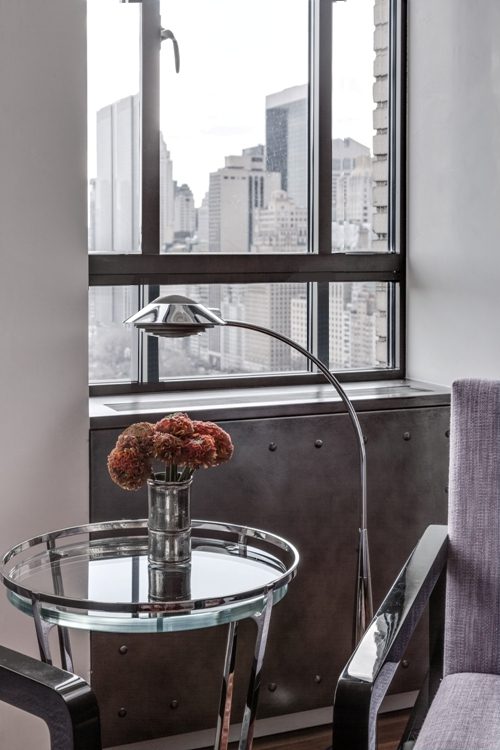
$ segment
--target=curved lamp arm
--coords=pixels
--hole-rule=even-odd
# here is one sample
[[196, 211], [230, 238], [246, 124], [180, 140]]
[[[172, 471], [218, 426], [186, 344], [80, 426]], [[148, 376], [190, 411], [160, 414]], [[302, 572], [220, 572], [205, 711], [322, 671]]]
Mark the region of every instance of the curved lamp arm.
[[367, 477], [364, 438], [357, 415], [350, 400], [337, 379], [329, 370], [324, 363], [306, 349], [288, 337], [271, 329], [251, 323], [240, 321], [223, 319], [218, 310], [210, 309], [187, 297], [180, 295], [168, 295], [157, 298], [125, 321], [126, 324], [132, 324], [149, 334], [171, 338], [195, 335], [215, 326], [228, 326], [251, 330], [271, 337], [287, 345], [298, 352], [315, 365], [339, 395], [346, 408], [356, 435], [360, 460], [361, 502], [359, 529], [359, 538], [353, 631], [353, 645], [357, 644], [373, 617], [373, 608], [367, 526]]
[[224, 319], [224, 325], [252, 330], [269, 336], [286, 344], [297, 351], [316, 366], [321, 372], [327, 381], [333, 386], [347, 409], [357, 440], [360, 462], [361, 506], [360, 512], [358, 562], [356, 589], [356, 602], [353, 629], [353, 643], [357, 644], [367, 627], [373, 616], [373, 602], [367, 528], [367, 484], [366, 455], [364, 438], [358, 417], [350, 400], [338, 380], [320, 360], [306, 349], [291, 339], [284, 335], [267, 328], [246, 322]]

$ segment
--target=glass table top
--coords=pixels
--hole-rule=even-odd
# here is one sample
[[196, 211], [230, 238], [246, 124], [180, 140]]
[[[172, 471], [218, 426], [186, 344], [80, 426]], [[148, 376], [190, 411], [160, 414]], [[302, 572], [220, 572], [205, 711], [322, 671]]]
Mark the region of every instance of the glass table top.
[[147, 555], [147, 528], [145, 520], [94, 524], [52, 532], [29, 540], [9, 550], [3, 558], [3, 580], [12, 604], [31, 615], [33, 599], [40, 600], [42, 618], [52, 623], [85, 629], [118, 632], [142, 632], [184, 630], [207, 627], [258, 614], [270, 595], [275, 603], [285, 595], [289, 581], [296, 575], [298, 555], [293, 545], [278, 536], [252, 528], [212, 522], [193, 521], [191, 564], [160, 568], [149, 565]]

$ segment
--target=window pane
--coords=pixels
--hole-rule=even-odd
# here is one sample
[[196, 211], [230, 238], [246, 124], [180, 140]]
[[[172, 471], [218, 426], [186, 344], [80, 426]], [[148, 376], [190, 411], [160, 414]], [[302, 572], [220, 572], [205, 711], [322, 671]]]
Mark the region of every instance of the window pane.
[[361, 282], [347, 283], [333, 283], [329, 285], [329, 319], [330, 341], [329, 349], [330, 367], [333, 371], [348, 369], [372, 369], [389, 367], [388, 333], [389, 311], [389, 284], [382, 282]]
[[255, 0], [245, 3], [232, 0], [161, 0], [162, 25], [173, 31], [180, 47], [180, 74], [176, 76], [171, 42], [162, 43], [161, 77], [161, 202], [160, 239], [162, 252], [264, 253], [307, 252], [308, 0]]
[[333, 4], [332, 54], [333, 58], [332, 79], [332, 248], [334, 252], [371, 251], [386, 252], [388, 248], [388, 87], [389, 33], [388, 26], [389, 0], [350, 0]]
[[87, 0], [88, 98], [88, 169], [89, 191], [89, 252], [138, 252], [140, 248], [140, 175], [139, 94], [140, 4], [122, 4], [115, 0]]
[[[181, 339], [159, 339], [160, 378], [219, 375], [224, 374], [249, 374], [300, 371], [307, 371], [307, 362], [288, 346], [266, 335], [242, 329], [220, 326], [200, 335]], [[303, 345], [307, 345], [307, 285], [302, 283], [274, 284], [171, 286], [161, 288], [161, 294], [180, 294], [196, 300], [208, 307], [217, 308], [225, 320], [238, 320], [262, 326], [289, 336], [296, 336]]]
[[[123, 321], [145, 304], [141, 287], [91, 287], [89, 295], [89, 371], [91, 383], [122, 382], [140, 382], [139, 351], [145, 360], [148, 343], [153, 342], [158, 351], [160, 379], [203, 378], [215, 376], [263, 374], [286, 372], [305, 372], [309, 369], [305, 358], [290, 347], [266, 335], [233, 327], [215, 327], [202, 334], [179, 339], [169, 338], [144, 337], [142, 349], [138, 332], [131, 326], [124, 326]], [[333, 371], [386, 368], [390, 366], [388, 343], [389, 293], [393, 285], [383, 282], [341, 282], [329, 284], [328, 311], [319, 309], [318, 314], [329, 318], [329, 351], [330, 367]], [[158, 295], [178, 294], [189, 297], [209, 307], [218, 309], [224, 319], [253, 323], [283, 334], [308, 349], [308, 321], [312, 303], [306, 283], [265, 283], [267, 284], [173, 285], [159, 287]]]
[[135, 287], [117, 286], [119, 287], [90, 287], [89, 292], [89, 380], [91, 384], [110, 382], [129, 382], [137, 379], [138, 345], [137, 331], [131, 326], [124, 326], [122, 321], [138, 310], [139, 290]]

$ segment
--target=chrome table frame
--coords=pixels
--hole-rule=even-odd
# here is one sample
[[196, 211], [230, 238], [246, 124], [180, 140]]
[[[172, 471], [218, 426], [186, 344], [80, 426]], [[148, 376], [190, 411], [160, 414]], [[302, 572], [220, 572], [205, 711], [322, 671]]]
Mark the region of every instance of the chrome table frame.
[[[209, 599], [192, 599], [169, 601], [104, 602], [64, 596], [61, 562], [67, 557], [68, 547], [57, 547], [57, 541], [88, 534], [88, 541], [74, 546], [73, 550], [90, 551], [95, 560], [114, 550], [121, 556], [147, 554], [147, 519], [104, 522], [66, 528], [34, 537], [13, 547], [3, 557], [2, 577], [10, 601], [20, 610], [33, 616], [41, 660], [52, 665], [49, 636], [53, 628], [57, 627], [62, 667], [70, 672], [74, 671], [68, 627], [109, 632], [165, 632], [209, 627], [229, 623], [214, 749], [227, 750], [231, 715], [239, 620], [251, 618], [257, 627], [253, 658], [238, 750], [252, 749], [261, 673], [273, 606], [286, 594], [288, 584], [296, 575], [299, 556], [294, 546], [277, 535], [254, 528], [223, 523], [193, 520], [192, 525], [194, 546], [208, 542], [235, 556], [252, 557], [276, 570], [276, 576], [268, 583], [249, 590]], [[21, 566], [35, 567], [41, 558], [31, 553], [40, 545], [49, 559], [54, 594], [34, 591], [17, 582], [15, 574]], [[103, 533], [128, 535], [114, 538], [99, 539]], [[113, 617], [113, 613], [131, 615], [126, 618]], [[279, 559], [268, 550], [281, 554]]]

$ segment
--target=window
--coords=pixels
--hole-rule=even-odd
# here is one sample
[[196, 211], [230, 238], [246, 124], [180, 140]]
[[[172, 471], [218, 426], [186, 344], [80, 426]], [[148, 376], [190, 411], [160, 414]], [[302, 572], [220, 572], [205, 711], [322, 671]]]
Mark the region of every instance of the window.
[[[123, 319], [160, 294], [183, 293], [220, 310], [225, 318], [246, 320], [280, 331], [306, 346], [345, 379], [400, 377], [404, 371], [402, 340], [404, 160], [403, 115], [405, 0], [254, 0], [237, 4], [230, 0], [88, 0], [89, 150], [90, 379], [94, 392], [125, 388], [152, 390], [181, 381], [208, 385], [224, 377], [262, 382], [316, 380], [305, 361], [275, 342], [246, 331], [226, 329], [190, 340], [166, 341], [144, 337], [122, 325]], [[176, 74], [177, 43], [180, 53], [180, 73]]]

